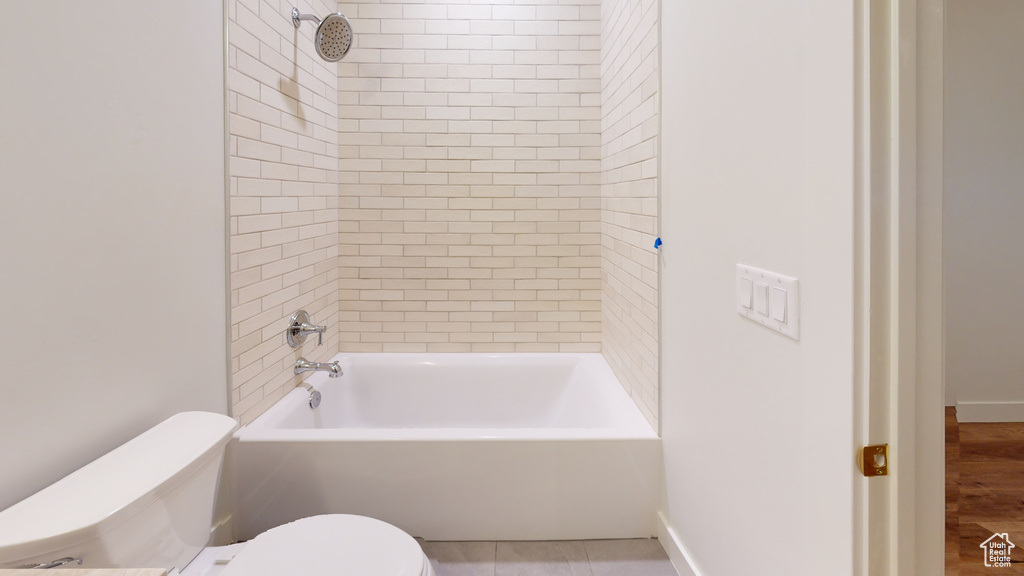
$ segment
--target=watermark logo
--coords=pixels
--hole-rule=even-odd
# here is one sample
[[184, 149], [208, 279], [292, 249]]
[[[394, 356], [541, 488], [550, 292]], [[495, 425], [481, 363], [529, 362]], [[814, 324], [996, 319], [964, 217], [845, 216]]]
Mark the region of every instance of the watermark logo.
[[984, 551], [984, 565], [987, 567], [1009, 567], [1011, 564], [1011, 551], [1015, 546], [1009, 539], [1007, 533], [996, 533], [979, 545]]

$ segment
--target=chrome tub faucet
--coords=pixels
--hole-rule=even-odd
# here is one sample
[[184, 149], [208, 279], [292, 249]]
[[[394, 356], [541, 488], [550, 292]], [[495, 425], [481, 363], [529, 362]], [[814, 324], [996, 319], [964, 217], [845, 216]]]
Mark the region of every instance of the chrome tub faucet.
[[296, 362], [294, 368], [294, 374], [298, 375], [307, 372], [320, 372], [318, 371], [328, 372], [329, 378], [337, 378], [343, 375], [342, 369], [338, 361], [323, 363], [311, 362], [303, 358], [299, 358]]

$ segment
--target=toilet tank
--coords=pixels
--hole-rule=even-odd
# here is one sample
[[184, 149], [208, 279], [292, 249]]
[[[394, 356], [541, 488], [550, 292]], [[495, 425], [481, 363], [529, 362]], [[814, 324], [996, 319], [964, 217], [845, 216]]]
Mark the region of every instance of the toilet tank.
[[81, 568], [184, 568], [209, 541], [218, 478], [225, 446], [236, 426], [234, 419], [223, 415], [201, 412], [188, 412], [175, 415], [61, 480], [0, 513], [0, 569], [42, 564], [66, 557], [82, 560]]

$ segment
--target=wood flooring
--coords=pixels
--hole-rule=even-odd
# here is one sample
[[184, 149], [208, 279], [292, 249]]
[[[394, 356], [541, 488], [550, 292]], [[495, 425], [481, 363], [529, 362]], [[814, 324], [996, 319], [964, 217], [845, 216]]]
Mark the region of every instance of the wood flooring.
[[[971, 576], [1007, 574], [1024, 574], [1024, 423], [957, 423], [954, 407], [946, 408], [946, 576]], [[985, 566], [981, 544], [996, 533], [1006, 533], [1016, 547], [1010, 551], [1011, 566], [999, 568]]]

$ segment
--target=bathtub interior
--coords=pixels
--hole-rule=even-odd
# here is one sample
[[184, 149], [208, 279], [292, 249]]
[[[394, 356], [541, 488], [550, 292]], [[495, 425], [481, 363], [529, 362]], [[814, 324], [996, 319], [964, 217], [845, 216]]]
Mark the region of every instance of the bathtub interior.
[[656, 435], [600, 354], [376, 354], [340, 354], [334, 357], [343, 367], [344, 376], [332, 379], [323, 374], [314, 374], [305, 382], [322, 393], [323, 401], [317, 409], [309, 409], [305, 388], [298, 388], [251, 424], [241, 434], [262, 430], [301, 430], [324, 429], [341, 430], [484, 429], [519, 430], [536, 429], [617, 430], [629, 437]]

